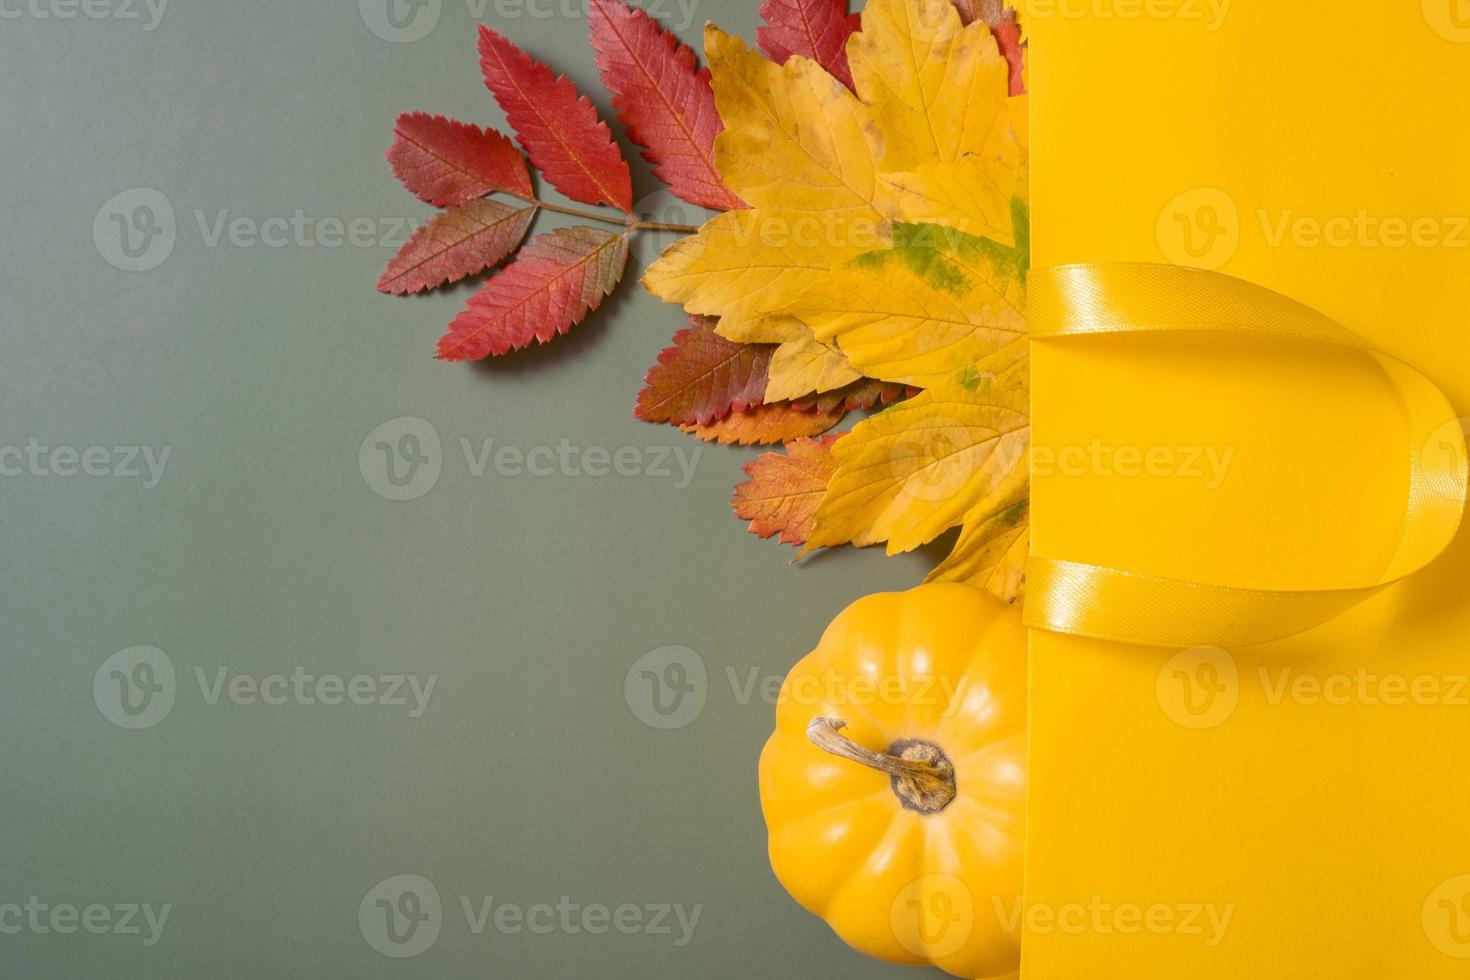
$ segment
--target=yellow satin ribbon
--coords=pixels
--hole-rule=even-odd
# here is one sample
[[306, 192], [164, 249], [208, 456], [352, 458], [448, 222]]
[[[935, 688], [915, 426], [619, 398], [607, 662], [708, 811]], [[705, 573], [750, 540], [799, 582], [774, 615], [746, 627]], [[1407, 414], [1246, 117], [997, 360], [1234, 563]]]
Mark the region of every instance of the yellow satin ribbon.
[[1320, 590], [1262, 590], [1230, 584], [1169, 579], [1041, 556], [1028, 559], [1025, 623], [1034, 628], [1131, 643], [1183, 647], [1202, 645], [1244, 646], [1288, 637], [1329, 621], [1356, 604], [1427, 565], [1450, 544], [1460, 525], [1466, 502], [1467, 462], [1464, 435], [1449, 400], [1428, 378], [1402, 362], [1374, 348], [1335, 321], [1274, 291], [1222, 274], [1163, 265], [1122, 263], [1069, 265], [1031, 271], [1028, 285], [1030, 334], [1034, 339], [1071, 338], [1111, 334], [1203, 331], [1277, 336], [1351, 347], [1371, 353], [1401, 395], [1410, 426], [1410, 488], [1398, 547], [1378, 580], [1355, 587]]

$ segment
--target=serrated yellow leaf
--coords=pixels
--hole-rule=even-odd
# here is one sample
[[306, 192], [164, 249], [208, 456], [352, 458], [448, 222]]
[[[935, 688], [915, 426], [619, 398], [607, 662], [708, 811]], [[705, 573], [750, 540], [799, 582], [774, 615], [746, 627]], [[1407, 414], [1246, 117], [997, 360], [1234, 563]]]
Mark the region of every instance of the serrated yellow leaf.
[[926, 225], [896, 227], [893, 249], [868, 253], [808, 283], [805, 289], [786, 309], [811, 327], [818, 339], [841, 350], [855, 368], [870, 377], [927, 388], [955, 383], [960, 372], [973, 369], [985, 357], [1012, 344], [1025, 334], [1023, 274], [1024, 258], [1012, 250], [944, 228]]
[[717, 107], [725, 128], [715, 140], [716, 166], [728, 187], [755, 208], [775, 207], [790, 211], [819, 211], [870, 222], [879, 220], [874, 207], [876, 171], [874, 160], [878, 135], [872, 114], [847, 88], [812, 61], [795, 56], [780, 67], [747, 48], [743, 41], [710, 24], [706, 29], [705, 45]]
[[[864, 35], [852, 42], [867, 105], [812, 62], [797, 57], [778, 67], [712, 26], [706, 40], [716, 98], [725, 128], [716, 141], [716, 160], [724, 180], [753, 208], [722, 215], [668, 249], [643, 277], [648, 290], [697, 314], [721, 317], [720, 335], [743, 342], [787, 343], [792, 338], [770, 317], [794, 316], [811, 326], [817, 339], [871, 377], [917, 385], [940, 383], [1025, 331], [1019, 315], [1024, 266], [965, 248], [940, 259], [924, 258], [912, 247], [887, 269], [882, 266], [896, 251], [890, 221], [941, 223], [1023, 249], [1012, 221], [1023, 153], [1006, 91], [1006, 65], [983, 23], [963, 27], [949, 0], [872, 0], [864, 14]], [[887, 146], [883, 161], [912, 171], [883, 175], [874, 157]], [[786, 353], [794, 372], [798, 353], [808, 355], [807, 370], [815, 350], [792, 348]], [[828, 355], [823, 362], [836, 373], [839, 361]]]
[[862, 31], [849, 37], [847, 52], [858, 96], [870, 107], [882, 136], [880, 170], [909, 173], [923, 164], [949, 162], [970, 154], [983, 154], [1005, 128], [1008, 67], [986, 25], [980, 21], [964, 26], [951, 0], [870, 0], [862, 14]]
[[926, 582], [947, 581], [965, 582], [986, 589], [1008, 602], [1014, 602], [1022, 594], [1024, 583], [1024, 568], [1029, 549], [1029, 500], [1023, 500], [993, 515], [966, 521], [953, 549], [947, 558], [926, 577]]
[[828, 215], [791, 212], [780, 208], [725, 212], [705, 224], [697, 233], [674, 242], [646, 271], [642, 282], [651, 293], [667, 301], [683, 304], [688, 312], [743, 320], [782, 310], [784, 305], [847, 260], [884, 244], [875, 225], [853, 226], [832, 224]]
[[800, 331], [799, 335], [782, 343], [773, 354], [768, 371], [768, 379], [765, 397], [767, 401], [794, 399], [808, 394], [830, 391], [857, 381], [862, 375], [850, 365], [842, 353], [817, 340], [810, 330], [797, 321], [788, 321], [796, 324]]
[[945, 392], [925, 391], [862, 422], [832, 447], [837, 466], [819, 509], [807, 550], [847, 543], [867, 545], [886, 540], [889, 555], [912, 550], [964, 521], [996, 512], [1026, 496], [1029, 428], [1026, 385], [1010, 383], [981, 385], [975, 392], [960, 387]]

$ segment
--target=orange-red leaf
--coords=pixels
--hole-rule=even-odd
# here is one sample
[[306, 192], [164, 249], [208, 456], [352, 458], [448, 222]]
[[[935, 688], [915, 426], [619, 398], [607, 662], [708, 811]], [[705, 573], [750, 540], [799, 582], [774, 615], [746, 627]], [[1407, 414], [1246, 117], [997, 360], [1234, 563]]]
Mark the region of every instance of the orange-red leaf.
[[795, 400], [792, 406], [798, 410], [830, 413], [838, 410], [849, 411], [867, 410], [879, 404], [887, 406], [918, 391], [902, 384], [863, 378], [848, 385], [831, 391], [807, 395]]
[[734, 210], [746, 205], [724, 185], [714, 163], [714, 140], [723, 127], [716, 109], [708, 69], [697, 69], [694, 52], [645, 13], [619, 0], [591, 0], [589, 11], [591, 41], [604, 84], [614, 95], [614, 104], [632, 140], [645, 148], [643, 155], [658, 176], [682, 200], [716, 210]]
[[438, 344], [438, 357], [445, 360], [480, 359], [539, 342], [547, 342], [575, 325], [611, 291], [623, 274], [628, 252], [626, 235], [579, 226], [560, 229], [535, 237], [510, 264], [488, 281], [454, 320]]
[[534, 164], [558, 191], [575, 200], [590, 204], [607, 203], [629, 213], [633, 208], [630, 170], [592, 104], [563, 76], [555, 76], [548, 66], [534, 59], [501, 34], [481, 24], [479, 39], [482, 72], [486, 83]]
[[1013, 11], [1009, 11], [991, 25], [992, 33], [996, 40], [1001, 54], [1008, 63], [1008, 95], [1015, 96], [1025, 94], [1024, 58], [1025, 48], [1021, 40], [1021, 29]]
[[691, 326], [675, 334], [672, 345], [660, 353], [657, 364], [648, 371], [643, 390], [639, 392], [635, 416], [646, 421], [680, 424], [707, 425], [762, 402], [768, 378], [768, 369], [775, 345], [736, 343], [717, 335], [712, 318], [691, 317]]
[[681, 429], [705, 440], [725, 444], [750, 445], [769, 445], [789, 442], [799, 438], [816, 436], [827, 431], [841, 421], [844, 412], [826, 413], [795, 410], [789, 401], [752, 406], [742, 412], [732, 412], [724, 418], [707, 425], [681, 425]]
[[749, 530], [763, 539], [778, 533], [781, 543], [796, 545], [804, 543], [814, 526], [816, 511], [836, 465], [829, 448], [840, 434], [828, 434], [817, 439], [803, 438], [787, 444], [785, 453], [774, 452], [763, 454], [743, 467], [749, 479], [736, 486], [731, 505], [737, 516], [749, 522]]
[[514, 208], [493, 200], [478, 200], [437, 214], [415, 232], [389, 263], [377, 286], [380, 291], [397, 295], [406, 295], [460, 280], [497, 265], [516, 248], [528, 230], [536, 210], [533, 206]]
[[861, 27], [859, 15], [848, 13], [848, 0], [765, 0], [758, 11], [766, 24], [757, 30], [757, 41], [762, 50], [779, 65], [795, 54], [814, 60], [849, 88], [854, 87], [846, 53], [846, 40]]
[[532, 186], [524, 159], [508, 138], [496, 131], [422, 112], [400, 114], [395, 124], [394, 141], [387, 154], [393, 173], [409, 190], [428, 203], [441, 207], [463, 204], [500, 189], [524, 197], [532, 196]]

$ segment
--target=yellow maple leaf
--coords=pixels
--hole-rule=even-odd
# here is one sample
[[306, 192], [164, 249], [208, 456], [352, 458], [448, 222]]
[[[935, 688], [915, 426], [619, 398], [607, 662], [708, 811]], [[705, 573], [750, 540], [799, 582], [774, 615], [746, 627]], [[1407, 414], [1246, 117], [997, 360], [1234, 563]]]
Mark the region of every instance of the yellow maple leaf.
[[1024, 568], [1029, 546], [1029, 501], [1023, 500], [991, 516], [966, 521], [950, 555], [926, 577], [925, 582], [946, 581], [965, 582], [988, 590], [1011, 603], [1019, 598], [1024, 588]]
[[873, 207], [877, 173], [872, 142], [880, 139], [871, 111], [815, 62], [797, 56], [780, 67], [749, 49], [743, 41], [710, 24], [706, 29], [705, 45], [717, 107], [725, 127], [715, 141], [716, 166], [728, 187], [754, 207], [814, 211], [872, 222], [879, 218]]
[[810, 329], [796, 321], [789, 321], [796, 324], [799, 332], [782, 343], [773, 354], [768, 370], [768, 382], [765, 396], [768, 401], [794, 399], [808, 394], [835, 390], [856, 381], [864, 375], [855, 370], [843, 353], [817, 339]]
[[794, 317], [778, 314], [718, 320], [715, 329], [719, 335], [734, 342], [778, 345], [769, 362], [765, 401], [771, 402], [791, 400], [810, 394], [835, 390], [859, 380], [862, 376], [837, 349], [818, 340], [809, 327]]
[[[643, 277], [647, 289], [664, 299], [730, 324], [724, 336], [754, 339], [754, 330], [736, 331], [778, 317], [799, 318], [828, 350], [829, 377], [837, 376], [836, 356], [870, 377], [918, 386], [938, 385], [1023, 333], [1023, 265], [974, 241], [1019, 251], [1016, 209], [1021, 150], [1015, 101], [1006, 97], [1006, 65], [983, 22], [963, 26], [949, 0], [871, 0], [863, 14], [863, 31], [848, 40], [860, 99], [813, 63], [797, 57], [778, 67], [712, 26], [706, 33], [714, 91], [725, 128], [716, 142], [716, 162], [730, 188], [755, 208], [721, 215], [665, 252]], [[943, 246], [921, 243], [910, 224], [947, 225], [971, 236]], [[813, 347], [789, 349], [781, 367], [810, 363]], [[779, 392], [796, 383], [783, 373], [776, 379]]]
[[925, 391], [862, 422], [832, 446], [837, 466], [817, 512], [815, 527], [806, 544], [807, 550], [847, 543], [863, 546], [886, 541], [889, 555], [911, 550], [965, 522], [979, 522], [1027, 497], [1027, 469], [1025, 463], [1029, 446], [1028, 359], [1023, 353], [997, 376], [978, 378], [973, 389], [961, 385], [942, 391]]
[[983, 21], [964, 26], [951, 0], [870, 0], [862, 13], [862, 30], [849, 38], [847, 51], [857, 93], [870, 107], [882, 136], [880, 169], [890, 172], [911, 171], [923, 164], [950, 162], [971, 154], [983, 154], [1004, 133], [1008, 67]]
[[867, 418], [832, 445], [833, 472], [805, 548], [886, 542], [889, 553], [908, 551], [961, 524], [959, 544], [935, 576], [965, 578], [1014, 599], [1027, 545], [1024, 520], [1029, 432], [1024, 307], [1029, 250], [1026, 99], [1008, 97], [1008, 67], [983, 21], [964, 25], [950, 0], [869, 0], [847, 50], [854, 92], [799, 56], [777, 66], [712, 26], [705, 35], [714, 91], [724, 128], [716, 143], [716, 164], [727, 185], [752, 208], [719, 216], [665, 252], [643, 277], [648, 290], [695, 313], [719, 317], [718, 333], [737, 342], [775, 344], [766, 395], [770, 401], [839, 388], [862, 376], [924, 390]]

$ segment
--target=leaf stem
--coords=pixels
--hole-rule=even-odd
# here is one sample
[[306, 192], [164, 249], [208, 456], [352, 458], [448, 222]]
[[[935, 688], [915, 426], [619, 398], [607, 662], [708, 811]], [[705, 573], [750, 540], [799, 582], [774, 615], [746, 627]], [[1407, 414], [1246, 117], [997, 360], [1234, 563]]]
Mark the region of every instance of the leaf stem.
[[537, 198], [518, 195], [511, 195], [518, 199], [542, 209], [607, 224], [619, 225], [632, 229], [692, 234], [698, 231], [698, 227], [689, 225], [638, 220], [631, 215], [626, 215], [623, 221], [600, 212], [574, 208], [546, 202]]

